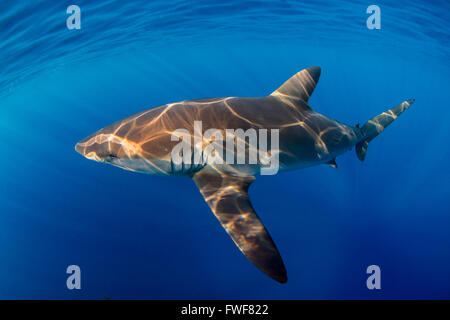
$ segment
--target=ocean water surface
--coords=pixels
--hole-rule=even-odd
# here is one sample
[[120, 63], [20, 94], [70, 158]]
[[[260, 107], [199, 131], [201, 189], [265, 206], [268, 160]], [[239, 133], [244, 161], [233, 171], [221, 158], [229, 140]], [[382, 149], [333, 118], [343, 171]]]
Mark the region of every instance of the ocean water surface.
[[[450, 9], [449, 1], [379, 1], [372, 3], [361, 1], [238, 1], [13, 1], [0, 1], [0, 298], [5, 299], [263, 299], [385, 299], [450, 298], [450, 186], [449, 161]], [[322, 166], [270, 176], [259, 176], [249, 191], [252, 203], [279, 248], [288, 272], [288, 284], [280, 285], [256, 269], [237, 249], [209, 209], [191, 179], [138, 174], [86, 160], [74, 151], [75, 143], [104, 126], [145, 109], [182, 100], [211, 97], [268, 95], [299, 70], [316, 65], [323, 69], [320, 80], [309, 102], [313, 109], [347, 124], [361, 123], [409, 98], [416, 98], [415, 104], [370, 144], [364, 164], [359, 161], [353, 150], [337, 158], [339, 169]], [[66, 289], [66, 267], [74, 264], [81, 267], [82, 290]], [[66, 8], [73, 3], [81, 7], [81, 30], [66, 29]], [[366, 289], [367, 267], [374, 264], [381, 267], [381, 290]], [[381, 8], [381, 30], [368, 30], [366, 8], [373, 3]]]

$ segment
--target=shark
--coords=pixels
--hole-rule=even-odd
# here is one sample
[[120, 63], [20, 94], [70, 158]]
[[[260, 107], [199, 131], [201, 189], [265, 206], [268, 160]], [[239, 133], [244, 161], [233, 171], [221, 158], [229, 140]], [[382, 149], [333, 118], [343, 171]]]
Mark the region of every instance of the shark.
[[[336, 157], [354, 148], [359, 161], [364, 161], [369, 143], [413, 103], [415, 99], [410, 99], [374, 117], [362, 126], [344, 124], [315, 111], [307, 104], [318, 82], [321, 72], [321, 67], [311, 67], [299, 71], [268, 96], [260, 97], [232, 97], [189, 100], [168, 104], [143, 111], [112, 124], [92, 134], [76, 144], [75, 149], [86, 158], [136, 172], [158, 175], [177, 176], [192, 178], [214, 215], [242, 253], [260, 270], [279, 283], [287, 283], [287, 272], [280, 254], [271, 236], [253, 208], [248, 192], [250, 186], [267, 163], [261, 158], [253, 162], [239, 163], [231, 161], [213, 162], [205, 161], [202, 151], [216, 139], [203, 139], [190, 147], [197, 152], [199, 161], [190, 161], [194, 155], [182, 156], [180, 161], [173, 161], [173, 149], [182, 139], [174, 139], [174, 132], [181, 128], [195, 137], [195, 123], [201, 122], [203, 130], [214, 129], [224, 133], [228, 129], [240, 130], [270, 130], [265, 133], [272, 138], [276, 129], [276, 144], [271, 140], [266, 146], [267, 154], [277, 157], [277, 172], [302, 169], [324, 164], [337, 168]], [[241, 136], [246, 152], [260, 148], [260, 143], [251, 144]], [[236, 148], [238, 138], [230, 148]]]

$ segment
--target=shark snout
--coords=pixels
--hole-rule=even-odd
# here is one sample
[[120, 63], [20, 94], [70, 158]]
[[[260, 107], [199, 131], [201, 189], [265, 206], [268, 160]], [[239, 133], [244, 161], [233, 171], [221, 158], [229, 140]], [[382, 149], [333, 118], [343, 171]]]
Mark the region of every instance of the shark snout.
[[92, 134], [78, 142], [75, 146], [75, 150], [82, 155], [85, 156], [94, 149], [94, 144], [96, 144], [98, 133], [97, 131], [96, 133]]
[[[103, 161], [99, 154], [98, 150], [94, 150], [93, 146], [88, 146], [83, 140], [81, 141], [75, 145], [75, 150], [83, 156], [87, 158], [88, 159], [99, 162]], [[100, 148], [95, 148], [98, 149]]]
[[107, 132], [103, 129], [95, 133], [82, 140], [75, 145], [75, 150], [83, 156], [88, 159], [93, 160], [99, 162], [103, 162], [110, 163], [117, 159], [120, 152], [122, 148], [121, 142], [121, 138], [111, 133]]
[[100, 131], [93, 134], [78, 142], [75, 146], [75, 150], [83, 156], [91, 160], [102, 162], [104, 157], [108, 152], [108, 148], [107, 135]]
[[85, 154], [85, 147], [79, 143], [78, 142], [75, 146], [75, 150], [79, 153], [84, 156]]

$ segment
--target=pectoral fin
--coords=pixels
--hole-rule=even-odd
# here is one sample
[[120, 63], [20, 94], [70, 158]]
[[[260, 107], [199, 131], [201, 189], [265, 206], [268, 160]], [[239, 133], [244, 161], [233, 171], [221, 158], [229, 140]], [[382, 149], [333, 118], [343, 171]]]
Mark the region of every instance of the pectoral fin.
[[248, 194], [248, 188], [255, 178], [251, 176], [241, 177], [226, 175], [206, 168], [198, 172], [193, 177], [194, 181], [211, 209], [221, 224], [244, 255], [258, 268], [272, 278], [281, 283], [285, 283], [287, 279], [286, 269], [279, 253], [273, 241], [251, 205]]

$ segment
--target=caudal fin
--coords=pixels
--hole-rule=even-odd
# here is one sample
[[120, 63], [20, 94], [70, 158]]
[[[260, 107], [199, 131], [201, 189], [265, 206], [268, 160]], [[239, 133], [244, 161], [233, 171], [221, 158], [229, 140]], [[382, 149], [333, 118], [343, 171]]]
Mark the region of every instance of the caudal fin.
[[360, 161], [364, 161], [368, 146], [369, 142], [377, 136], [390, 124], [412, 104], [416, 101], [414, 99], [410, 99], [401, 103], [401, 104], [378, 115], [370, 120], [360, 129], [363, 136], [363, 140], [356, 145], [356, 154]]

